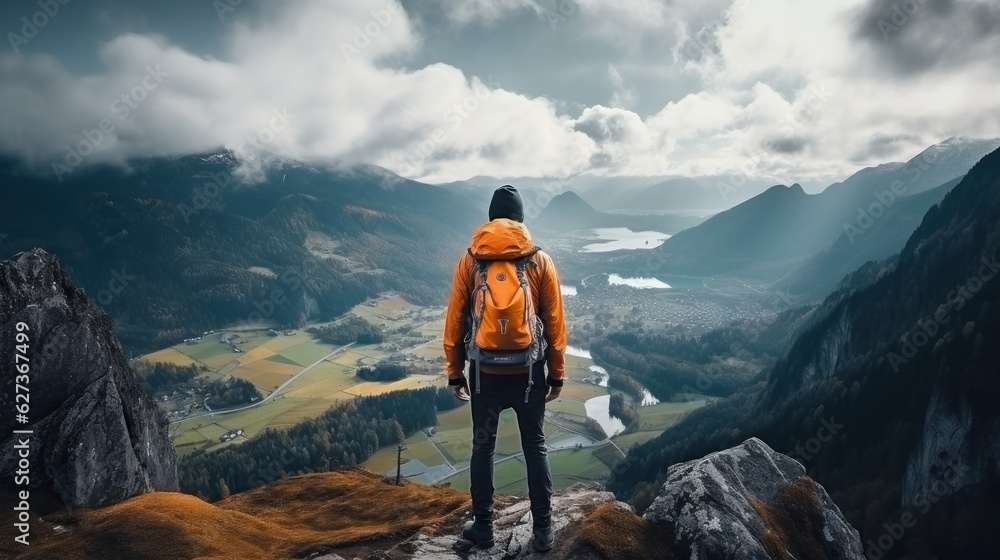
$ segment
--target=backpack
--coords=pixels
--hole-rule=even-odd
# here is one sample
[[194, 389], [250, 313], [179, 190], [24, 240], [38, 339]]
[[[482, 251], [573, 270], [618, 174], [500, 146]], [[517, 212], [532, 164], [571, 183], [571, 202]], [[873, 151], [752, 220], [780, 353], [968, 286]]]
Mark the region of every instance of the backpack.
[[[470, 296], [470, 328], [465, 338], [467, 357], [476, 363], [476, 393], [480, 392], [479, 366], [529, 366], [543, 359], [547, 345], [543, 335], [543, 321], [536, 315], [531, 288], [526, 272], [527, 265], [534, 252], [514, 260], [490, 260], [475, 259], [477, 275], [474, 287]], [[525, 398], [526, 403], [533, 382], [529, 374], [529, 383]]]

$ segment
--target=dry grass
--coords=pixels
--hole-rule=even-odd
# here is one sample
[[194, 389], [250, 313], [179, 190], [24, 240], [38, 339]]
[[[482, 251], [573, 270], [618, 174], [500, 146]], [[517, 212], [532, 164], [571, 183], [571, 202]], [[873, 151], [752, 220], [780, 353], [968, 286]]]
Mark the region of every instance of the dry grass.
[[796, 481], [785, 485], [781, 490], [775, 503], [768, 504], [752, 496], [751, 503], [764, 522], [765, 532], [762, 537], [762, 541], [770, 556], [777, 559], [796, 558], [807, 558], [817, 560], [827, 560], [831, 558], [822, 533], [823, 516], [816, 483], [806, 476]]
[[[359, 469], [294, 477], [211, 504], [185, 494], [160, 492], [142, 495], [109, 507], [51, 516], [46, 521], [69, 527], [61, 532], [43, 531], [21, 559], [68, 559], [127, 558], [137, 560], [168, 558], [234, 559], [302, 557], [309, 551], [319, 551], [355, 543], [411, 534], [422, 527], [436, 523], [469, 504], [468, 495], [451, 489], [406, 483], [402, 488], [390, 484], [380, 475]], [[419, 504], [419, 508], [409, 508], [406, 504]]]
[[241, 359], [242, 362], [247, 363], [254, 361], [268, 358], [276, 354], [275, 350], [269, 347], [271, 343], [266, 343], [244, 353]]
[[344, 393], [356, 396], [375, 396], [395, 391], [411, 389], [429, 385], [440, 384], [439, 379], [435, 377], [412, 375], [399, 381], [387, 383], [371, 382], [365, 382], [359, 383], [343, 390]]
[[199, 363], [198, 361], [172, 347], [157, 351], [142, 357], [143, 360], [152, 364], [159, 362], [177, 365], [178, 366], [186, 366]]
[[655, 558], [668, 559], [673, 557], [670, 553], [674, 537], [670, 527], [652, 524], [630, 511], [620, 509], [610, 502], [599, 506], [587, 516], [583, 524], [580, 541], [593, 547], [608, 560], [628, 560], [640, 558]]

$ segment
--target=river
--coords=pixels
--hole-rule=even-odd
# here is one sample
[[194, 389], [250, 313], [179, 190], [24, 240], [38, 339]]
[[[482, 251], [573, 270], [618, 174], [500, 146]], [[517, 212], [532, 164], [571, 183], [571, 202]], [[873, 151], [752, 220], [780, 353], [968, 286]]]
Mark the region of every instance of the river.
[[609, 437], [623, 432], [625, 428], [624, 424], [618, 418], [610, 416], [609, 407], [611, 395], [605, 395], [603, 396], [595, 397], [588, 400], [584, 403], [587, 415], [599, 423]]

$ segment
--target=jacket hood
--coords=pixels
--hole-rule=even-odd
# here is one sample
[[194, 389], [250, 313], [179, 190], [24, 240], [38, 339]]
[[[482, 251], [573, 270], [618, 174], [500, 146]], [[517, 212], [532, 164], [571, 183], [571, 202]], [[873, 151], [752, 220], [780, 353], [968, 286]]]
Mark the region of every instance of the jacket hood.
[[493, 220], [480, 226], [472, 236], [470, 251], [475, 258], [491, 260], [513, 260], [531, 254], [537, 249], [532, 240], [530, 233], [524, 224], [508, 219], [502, 218]]

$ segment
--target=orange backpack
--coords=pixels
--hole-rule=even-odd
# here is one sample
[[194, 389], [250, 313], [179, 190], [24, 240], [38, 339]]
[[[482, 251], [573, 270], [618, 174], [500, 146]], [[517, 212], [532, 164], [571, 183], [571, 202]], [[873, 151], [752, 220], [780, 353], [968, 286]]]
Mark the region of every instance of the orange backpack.
[[[476, 259], [478, 275], [470, 299], [470, 316], [471, 328], [465, 339], [468, 358], [476, 364], [476, 393], [480, 392], [479, 366], [529, 366], [543, 359], [546, 345], [543, 334], [543, 323], [536, 313], [530, 285], [527, 279], [526, 268], [532, 254], [513, 260], [500, 260], [492, 261]], [[529, 374], [529, 384], [525, 399], [526, 403], [533, 382]]]

